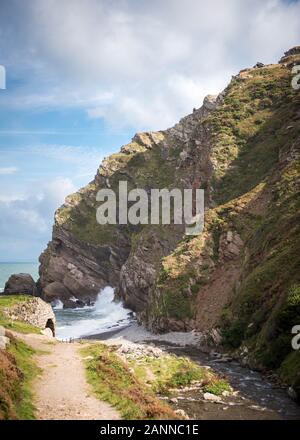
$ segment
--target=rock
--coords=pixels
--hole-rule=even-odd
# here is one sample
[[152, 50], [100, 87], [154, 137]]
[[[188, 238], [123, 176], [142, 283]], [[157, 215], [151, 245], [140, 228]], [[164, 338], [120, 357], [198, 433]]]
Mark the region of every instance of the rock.
[[85, 307], [86, 303], [85, 305], [85, 302], [77, 299], [76, 302], [76, 306], [79, 308]]
[[70, 299], [68, 300], [63, 301], [63, 308], [66, 309], [73, 309], [77, 308], [77, 306], [76, 301]]
[[10, 343], [10, 339], [8, 337], [4, 336], [0, 336], [0, 349], [5, 350], [7, 345]]
[[220, 403], [222, 400], [220, 396], [217, 396], [211, 393], [207, 392], [205, 394], [204, 392], [203, 398], [204, 396], [204, 400], [211, 401], [211, 402]]
[[297, 392], [291, 387], [289, 387], [287, 391], [288, 394], [290, 398], [296, 401], [298, 397], [297, 394]]
[[65, 300], [69, 299], [72, 295], [71, 292], [60, 282], [56, 281], [49, 284], [44, 288], [42, 292], [42, 296], [45, 301], [50, 302], [56, 299]]
[[47, 327], [48, 328], [46, 328], [42, 330], [42, 334], [48, 337], [52, 337], [54, 336], [51, 329]]
[[180, 155], [179, 155], [181, 160], [184, 161], [187, 159], [188, 155], [188, 154], [184, 149], [181, 153], [180, 151]]
[[[66, 201], [66, 204], [56, 213], [56, 225], [53, 230], [53, 238], [44, 252], [40, 255], [40, 285], [43, 291], [54, 282], [58, 282], [66, 288], [69, 294], [66, 298], [66, 290], [61, 290], [57, 292], [63, 296], [56, 298], [62, 300], [74, 296], [85, 301], [89, 298], [91, 301], [95, 300], [100, 289], [108, 285], [118, 286], [118, 277], [121, 266], [127, 258], [129, 253], [129, 246], [127, 238], [119, 236], [117, 231], [115, 235], [119, 247], [109, 246], [105, 243], [97, 245], [79, 241], [69, 232], [68, 228], [63, 227], [60, 223], [60, 211], [73, 205], [74, 201]], [[86, 198], [89, 204], [89, 197], [93, 199], [94, 208], [96, 209], [95, 200], [96, 194], [92, 194]], [[51, 297], [53, 291], [51, 286], [50, 291]]]
[[232, 242], [233, 238], [233, 232], [230, 230], [228, 231], [227, 232], [226, 238], [228, 243]]
[[215, 360], [214, 362], [217, 363], [227, 363], [232, 361], [233, 360], [232, 357], [228, 356], [223, 356], [220, 358]]
[[222, 392], [222, 396], [225, 397], [229, 397], [231, 393], [228, 391], [226, 390]]
[[5, 336], [6, 332], [5, 328], [2, 326], [0, 326], [0, 337], [3, 336]]
[[178, 403], [178, 399], [175, 397], [173, 398], [171, 398], [170, 401], [171, 402], [175, 404]]
[[180, 417], [184, 419], [188, 420], [189, 418], [187, 414], [184, 410], [180, 409], [176, 409], [178, 410], [175, 410], [175, 413]]
[[210, 111], [211, 111], [215, 109], [217, 105], [217, 95], [208, 95], [204, 98], [203, 103], [203, 107]]
[[295, 46], [284, 53], [284, 56], [280, 59], [279, 63], [282, 64], [286, 64], [287, 66], [291, 66], [295, 65], [300, 64], [300, 46]]
[[30, 274], [22, 273], [18, 274], [15, 274], [11, 275], [5, 285], [4, 292], [5, 295], [20, 294], [24, 294], [36, 296], [38, 293], [37, 287], [35, 282]]
[[241, 238], [237, 232], [229, 230], [221, 235], [219, 243], [219, 254], [223, 261], [234, 259], [238, 257], [244, 244]]
[[255, 68], [261, 68], [265, 67], [265, 64], [260, 62], [257, 62], [254, 67]]
[[210, 331], [210, 336], [214, 344], [218, 346], [219, 345], [221, 344], [222, 340], [222, 336], [219, 330], [215, 328]]

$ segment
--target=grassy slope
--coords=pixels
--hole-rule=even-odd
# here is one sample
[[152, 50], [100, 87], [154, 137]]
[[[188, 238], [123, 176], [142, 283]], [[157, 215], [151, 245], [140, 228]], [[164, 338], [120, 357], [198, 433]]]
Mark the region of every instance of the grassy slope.
[[88, 381], [92, 386], [96, 395], [100, 398], [108, 402], [117, 408], [124, 419], [170, 419], [177, 418], [175, 414], [170, 408], [159, 401], [151, 390], [146, 388], [142, 382], [130, 371], [129, 366], [122, 361], [114, 352], [114, 348], [107, 347], [103, 344], [94, 344], [86, 348], [82, 349], [82, 354], [86, 357], [92, 357], [92, 359], [85, 360]]
[[156, 395], [169, 395], [173, 389], [189, 385], [194, 381], [201, 383], [203, 391], [219, 395], [231, 389], [227, 381], [204, 369], [186, 358], [168, 355], [158, 358], [142, 355], [131, 359], [126, 362], [115, 353], [116, 347], [109, 347], [103, 344], [94, 344], [82, 349], [82, 355], [86, 358], [85, 362], [88, 380], [97, 395], [116, 407], [125, 419], [173, 419], [177, 417], [170, 407], [160, 401]]
[[[35, 408], [32, 402], [31, 382], [39, 372], [39, 368], [36, 365], [33, 357], [36, 353], [32, 348], [20, 340], [8, 333], [10, 340], [7, 350], [0, 350], [0, 419], [34, 419]], [[13, 321], [3, 313], [3, 308], [8, 308], [31, 299], [33, 297], [26, 295], [7, 295], [9, 296], [0, 295], [0, 325], [4, 327], [8, 330], [12, 330], [21, 333], [40, 333], [40, 329], [21, 321]]]
[[35, 418], [35, 408], [32, 402], [31, 382], [40, 371], [33, 360], [34, 350], [26, 344], [10, 335], [11, 343], [6, 351], [0, 349], [0, 420], [13, 419], [18, 419], [27, 420]]

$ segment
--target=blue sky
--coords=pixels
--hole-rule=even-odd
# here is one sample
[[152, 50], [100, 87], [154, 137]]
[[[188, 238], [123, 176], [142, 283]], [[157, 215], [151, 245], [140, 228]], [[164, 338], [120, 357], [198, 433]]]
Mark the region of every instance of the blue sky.
[[54, 212], [68, 194], [83, 186], [92, 179], [102, 159], [128, 142], [136, 131], [162, 129], [171, 126], [180, 118], [200, 106], [205, 95], [219, 93], [240, 69], [253, 65], [258, 61], [269, 63], [276, 62], [288, 48], [300, 43], [300, 1], [273, 0], [213, 0], [209, 2], [200, 0], [111, 0], [1, 0], [0, 23], [0, 65], [5, 66], [7, 77], [6, 89], [0, 92], [0, 261], [35, 261], [50, 239]]

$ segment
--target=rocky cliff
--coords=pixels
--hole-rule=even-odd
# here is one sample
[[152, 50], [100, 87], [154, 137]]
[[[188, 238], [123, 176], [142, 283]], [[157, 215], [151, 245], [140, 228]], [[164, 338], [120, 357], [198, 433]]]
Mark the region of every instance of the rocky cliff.
[[[300, 91], [291, 87], [292, 66], [300, 63], [300, 46], [287, 52], [278, 64], [266, 65], [259, 63], [253, 68], [243, 70], [233, 77], [227, 88], [217, 97], [208, 96], [201, 107], [168, 130], [136, 134], [130, 143], [104, 161], [98, 170], [94, 181], [78, 192], [68, 197], [65, 204], [56, 212], [52, 240], [40, 259], [40, 286], [47, 301], [57, 297], [65, 299], [70, 297], [85, 298], [93, 297], [104, 284], [111, 284], [128, 307], [138, 312], [139, 319], [154, 331], [198, 329], [205, 334], [216, 328], [223, 344], [240, 351], [248, 361], [264, 367], [279, 368], [283, 377], [291, 381], [300, 365], [299, 353], [292, 351], [290, 343], [292, 326], [300, 323], [299, 214]], [[206, 209], [205, 228], [201, 235], [193, 237], [185, 236], [183, 228], [178, 225], [117, 225], [101, 226], [96, 223], [96, 192], [101, 188], [117, 188], [119, 180], [127, 180], [129, 188], [204, 188]]]

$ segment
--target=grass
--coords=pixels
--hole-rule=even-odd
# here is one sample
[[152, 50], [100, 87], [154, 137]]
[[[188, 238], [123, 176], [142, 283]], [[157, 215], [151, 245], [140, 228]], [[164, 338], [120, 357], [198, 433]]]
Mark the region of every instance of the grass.
[[105, 400], [116, 408], [124, 419], [172, 419], [177, 418], [175, 413], [166, 405], [160, 402], [152, 391], [145, 386], [130, 370], [129, 366], [122, 361], [114, 351], [116, 349], [100, 344], [93, 344], [81, 349], [81, 354], [86, 358], [85, 362], [87, 378], [93, 389], [95, 394], [101, 399]]
[[204, 386], [204, 391], [219, 396], [226, 391], [229, 392], [231, 391], [231, 388], [229, 384], [226, 380], [222, 379], [218, 379], [220, 380], [212, 380], [212, 382]]
[[81, 349], [81, 354], [86, 358], [85, 362], [88, 381], [92, 386], [96, 395], [116, 407], [125, 419], [160, 419], [164, 418], [171, 419], [177, 418], [176, 414], [165, 404], [161, 403], [156, 395], [170, 395], [178, 389], [192, 385], [196, 383], [204, 392], [208, 391], [219, 396], [224, 391], [230, 391], [231, 387], [227, 381], [185, 357], [166, 354], [160, 357], [145, 355], [130, 358], [125, 362], [115, 352], [116, 348], [97, 343]]
[[176, 389], [185, 387], [197, 383], [205, 391], [210, 385], [212, 394], [221, 394], [223, 390], [231, 390], [229, 383], [225, 380], [220, 378], [215, 374], [203, 368], [186, 357], [182, 357], [167, 354], [158, 358], [151, 356], [143, 356], [130, 360], [129, 362], [138, 378], [150, 386], [156, 393], [165, 394], [170, 394]]
[[16, 305], [29, 300], [33, 298], [28, 295], [0, 295], [0, 326], [4, 327], [8, 330], [10, 330], [26, 334], [27, 333], [33, 333], [40, 334], [42, 330], [29, 324], [18, 320], [13, 320], [6, 316], [3, 309], [8, 308], [14, 307]]
[[[286, 358], [278, 371], [280, 377], [295, 390], [298, 396], [300, 396], [300, 350], [297, 350], [290, 353]], [[300, 397], [298, 399], [300, 402]]]
[[32, 394], [31, 387], [32, 381], [40, 371], [33, 360], [34, 350], [23, 342], [9, 335], [11, 341], [7, 351], [0, 350], [0, 419], [11, 419], [30, 420], [35, 418], [35, 408], [32, 402]]
[[245, 81], [236, 77], [227, 88], [223, 103], [217, 110], [209, 115], [206, 122], [213, 130], [213, 143], [212, 156], [216, 166], [213, 178], [215, 190], [215, 201], [223, 203], [241, 195], [250, 190], [263, 180], [277, 162], [279, 151], [291, 145], [299, 133], [296, 123], [291, 129], [287, 138], [286, 126], [290, 126], [299, 104], [299, 96], [293, 92], [290, 86], [290, 73], [288, 69], [284, 69], [280, 66], [270, 66], [264, 69], [251, 72], [251, 76]]

